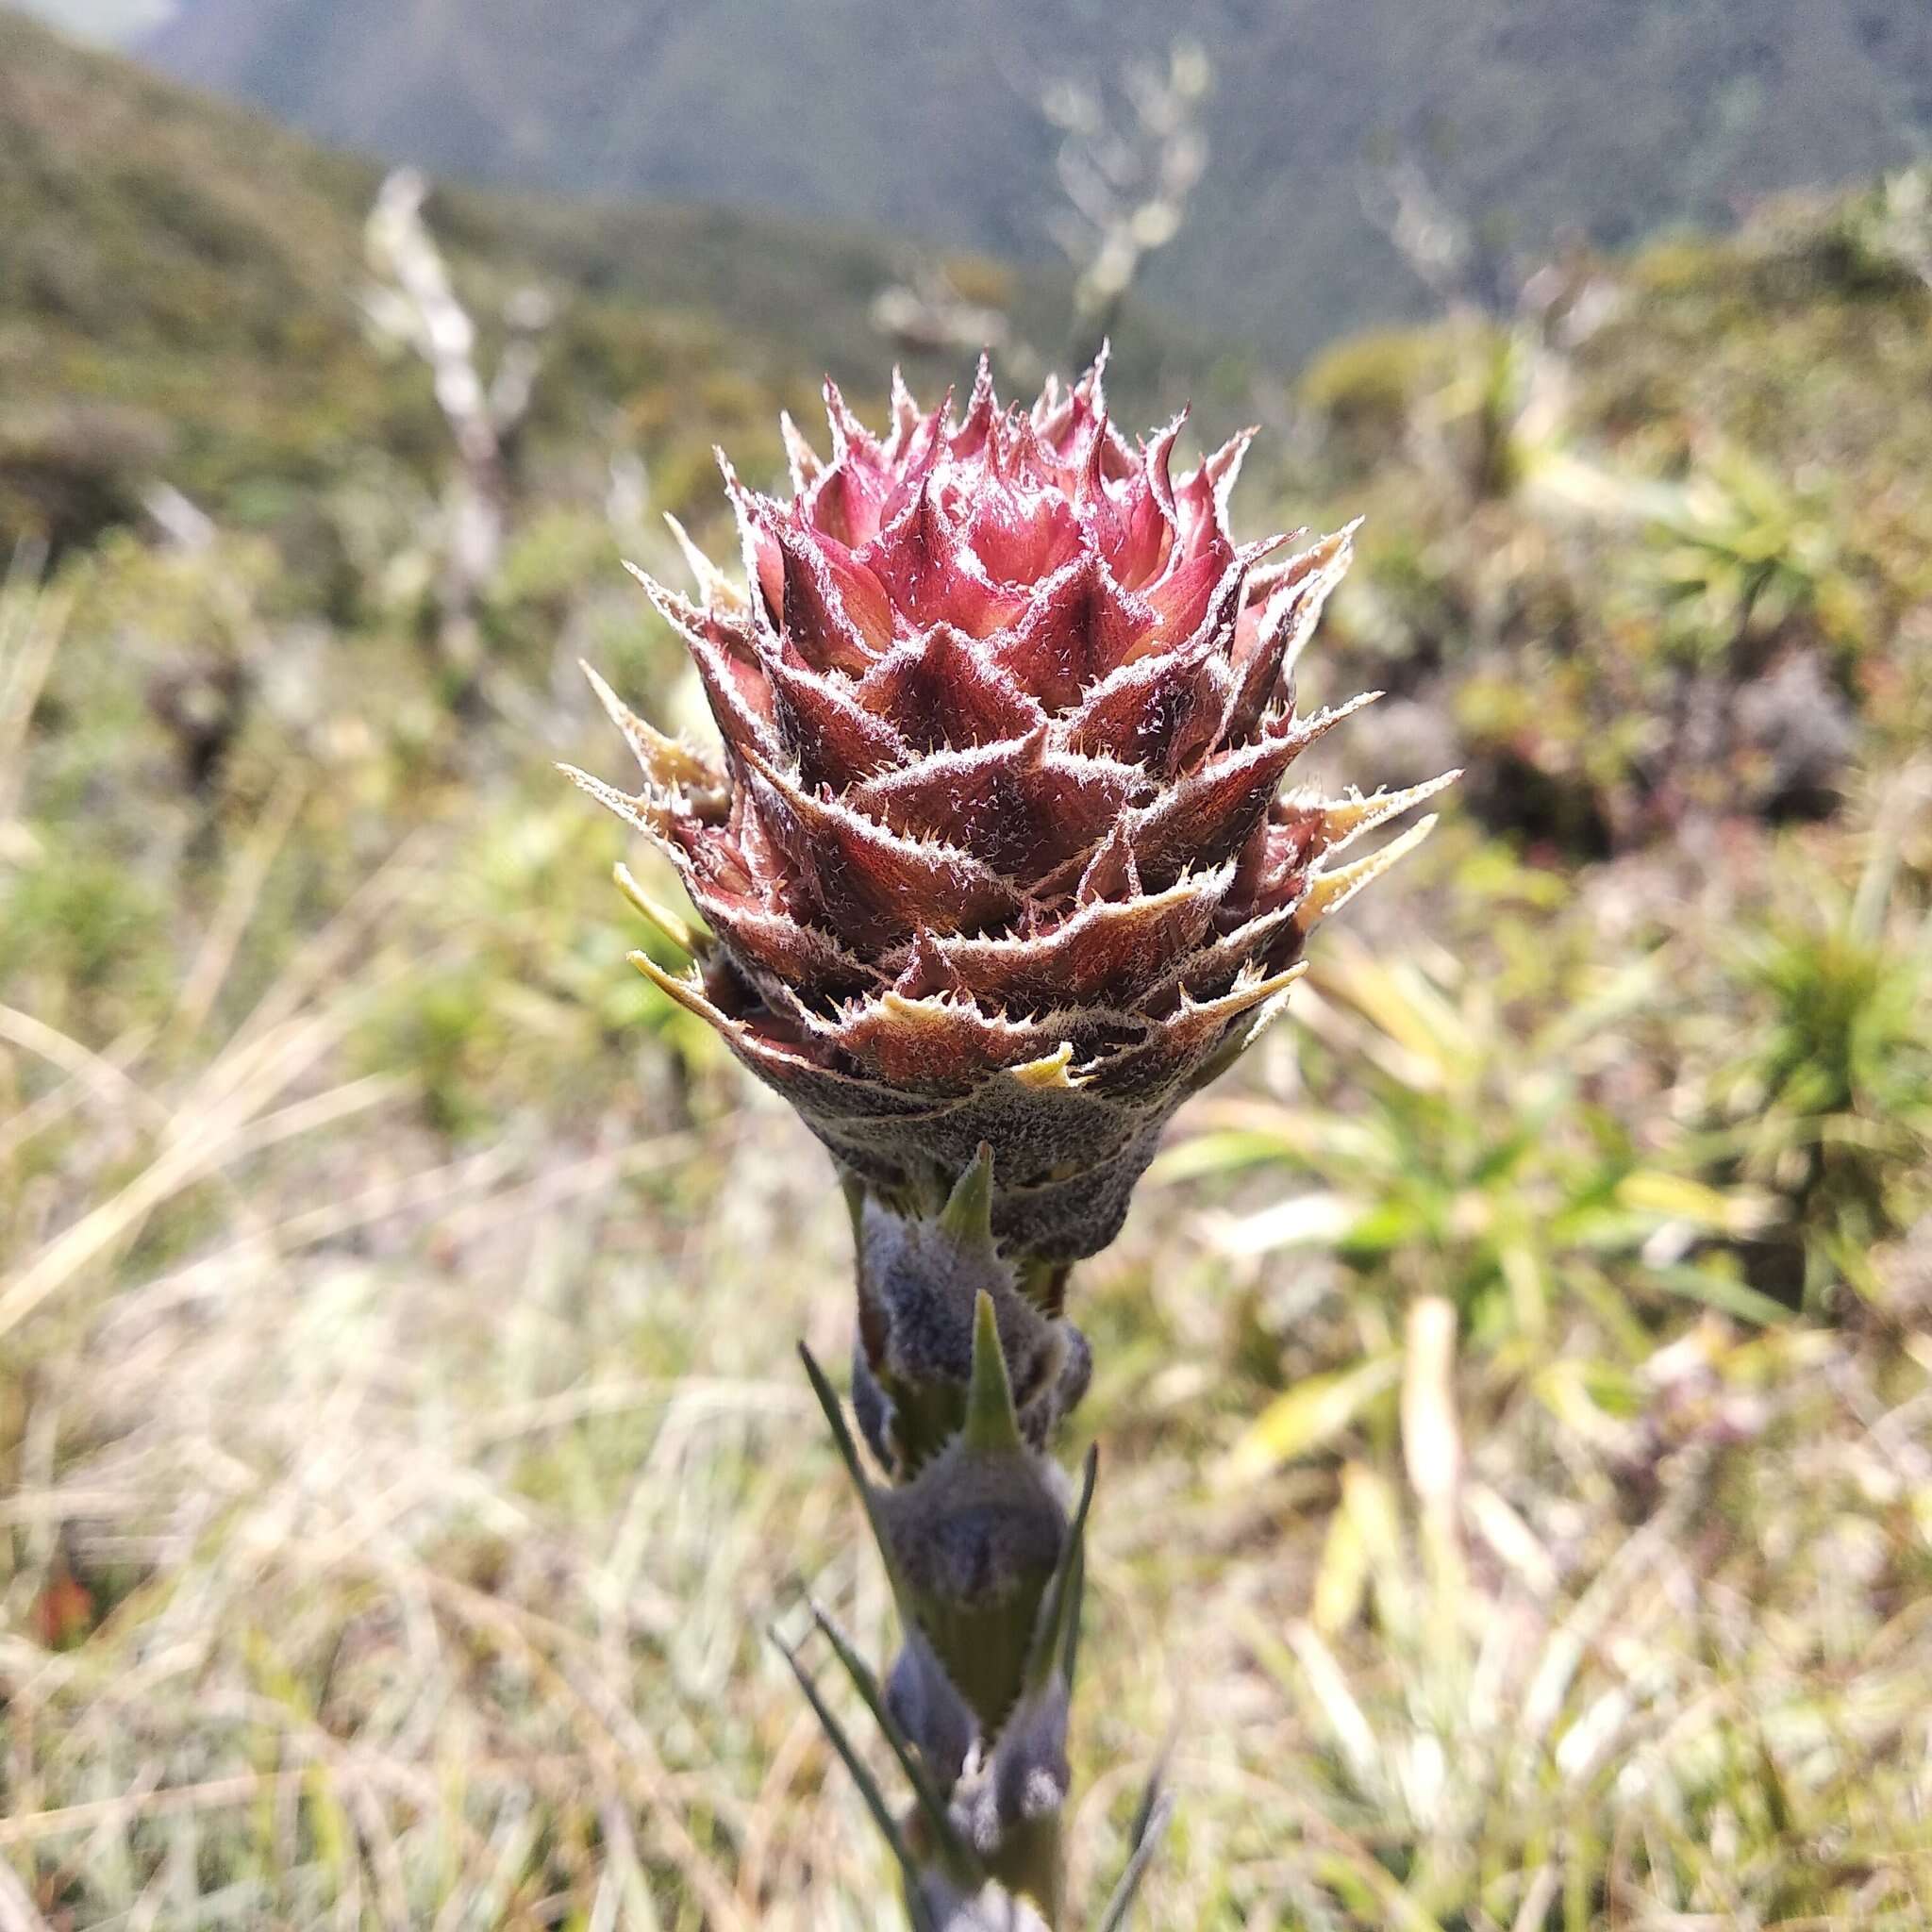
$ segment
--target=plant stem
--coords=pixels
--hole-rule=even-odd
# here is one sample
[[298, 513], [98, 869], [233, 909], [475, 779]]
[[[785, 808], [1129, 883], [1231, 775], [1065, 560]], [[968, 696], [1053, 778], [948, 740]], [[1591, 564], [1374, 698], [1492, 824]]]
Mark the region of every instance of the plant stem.
[[[850, 1188], [858, 1255], [858, 1338], [854, 1359], [854, 1409], [883, 1482], [869, 1474], [837, 1397], [808, 1354], [806, 1366], [862, 1502], [895, 1596], [906, 1641], [883, 1690], [822, 1612], [820, 1625], [891, 1742], [916, 1801], [888, 1834], [903, 1864], [915, 1928], [1058, 1928], [1065, 1909], [1060, 1816], [1069, 1787], [1066, 1737], [1084, 1568], [1084, 1533], [1096, 1466], [1090, 1453], [1077, 1494], [1046, 1445], [1087, 1385], [1087, 1345], [1059, 1312], [1065, 1270], [1008, 1260], [991, 1235], [991, 1158], [985, 1148], [936, 1212], [888, 1203]], [[878, 1818], [893, 1814], [794, 1657], [808, 1693]]]

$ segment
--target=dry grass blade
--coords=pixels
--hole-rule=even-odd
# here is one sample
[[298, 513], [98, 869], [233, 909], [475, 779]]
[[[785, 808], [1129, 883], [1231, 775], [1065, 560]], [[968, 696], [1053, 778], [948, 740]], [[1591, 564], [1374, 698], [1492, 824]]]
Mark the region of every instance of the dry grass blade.
[[51, 1932], [48, 1923], [38, 1909], [18, 1877], [7, 1863], [0, 1861], [0, 1932]]
[[212, 1008], [256, 910], [276, 857], [294, 825], [307, 794], [308, 778], [298, 766], [284, 773], [231, 874], [218, 908], [182, 984], [167, 1027], [177, 1038], [192, 1035], [201, 1026]]
[[[170, 1117], [165, 1104], [145, 1091], [127, 1073], [126, 1064], [137, 1061], [152, 1036], [146, 1028], [130, 1034], [101, 1055], [32, 1015], [0, 1005], [0, 1039], [63, 1070], [73, 1082], [100, 1105], [126, 1107], [153, 1124], [164, 1124]], [[0, 1155], [6, 1152], [9, 1142], [0, 1139]]]
[[433, 887], [434, 841], [426, 831], [406, 838], [325, 925], [305, 943], [226, 1042], [188, 1096], [185, 1105], [194, 1110], [208, 1108], [275, 1057], [285, 1027], [319, 991], [329, 991], [329, 1006], [341, 1011], [341, 986], [333, 983], [357, 947], [409, 897]]
[[[246, 1111], [209, 1123], [198, 1135], [172, 1141], [136, 1177], [45, 1245], [38, 1255], [0, 1282], [0, 1338], [18, 1326], [85, 1268], [125, 1241], [158, 1207], [230, 1160], [394, 1101], [408, 1089], [407, 1082], [393, 1075], [372, 1075], [331, 1090], [273, 1114], [250, 1118]], [[298, 1057], [296, 1064], [284, 1070], [291, 1079], [307, 1063]], [[277, 1082], [257, 1091], [260, 1099], [272, 1098]]]
[[25, 775], [25, 745], [33, 716], [71, 616], [77, 591], [72, 589], [55, 592], [41, 591], [37, 583], [45, 559], [44, 545], [26, 543], [16, 549], [6, 582], [0, 585], [0, 832], [11, 825], [19, 810]]

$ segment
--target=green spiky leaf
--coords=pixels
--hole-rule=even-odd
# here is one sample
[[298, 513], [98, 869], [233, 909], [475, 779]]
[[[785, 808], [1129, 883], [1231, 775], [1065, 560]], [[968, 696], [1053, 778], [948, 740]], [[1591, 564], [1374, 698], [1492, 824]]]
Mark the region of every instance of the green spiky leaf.
[[983, 1291], [976, 1295], [971, 1372], [961, 1437], [967, 1449], [983, 1454], [1025, 1454], [1005, 1357], [1002, 1350], [993, 1298]]
[[877, 1678], [827, 1611], [814, 1600], [808, 1604], [812, 1615], [877, 1724], [914, 1792], [934, 1840], [948, 1866], [961, 1883], [978, 1886], [986, 1876], [974, 1851], [960, 1837], [921, 1759], [892, 1714]]
[[993, 1246], [991, 1213], [993, 1194], [993, 1153], [990, 1142], [980, 1141], [974, 1159], [954, 1187], [939, 1221], [942, 1230], [962, 1246], [991, 1251]]
[[1084, 1461], [1081, 1492], [1062, 1542], [1059, 1557], [1042, 1598], [1026, 1661], [1024, 1681], [1028, 1690], [1037, 1689], [1057, 1666], [1065, 1670], [1071, 1689], [1073, 1663], [1076, 1655], [1078, 1611], [1084, 1575], [1084, 1532], [1097, 1477], [1098, 1446], [1091, 1446]]

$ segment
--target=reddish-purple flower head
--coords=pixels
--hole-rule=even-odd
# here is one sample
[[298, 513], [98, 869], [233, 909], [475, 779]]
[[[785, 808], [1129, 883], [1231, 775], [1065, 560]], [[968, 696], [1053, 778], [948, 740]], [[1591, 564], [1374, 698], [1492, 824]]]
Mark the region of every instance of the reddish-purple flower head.
[[1282, 791], [1293, 758], [1364, 700], [1303, 719], [1294, 712], [1293, 664], [1350, 558], [1348, 531], [1292, 554], [1282, 537], [1239, 545], [1228, 530], [1227, 499], [1249, 438], [1243, 434], [1177, 476], [1172, 463], [1183, 420], [1135, 444], [1108, 423], [1099, 365], [1067, 393], [1051, 381], [1030, 408], [1002, 408], [983, 362], [968, 408], [922, 412], [896, 378], [890, 433], [875, 438], [827, 384], [831, 456], [824, 461], [787, 422], [793, 494], [784, 501], [748, 491], [724, 469], [743, 549], [743, 587], [693, 553], [700, 602], [644, 581], [656, 608], [686, 639], [724, 742], [718, 757], [662, 737], [598, 687], [644, 772], [636, 796], [572, 775], [668, 853], [710, 930], [687, 978], [638, 961], [669, 993], [713, 1024], [749, 1068], [789, 1098], [845, 1171], [891, 1204], [929, 1202], [992, 1145], [995, 1232], [1016, 1256], [1068, 1260], [1106, 1245], [1174, 1108], [1238, 1054], [1283, 999], [1309, 928], [1426, 829], [1350, 866], [1330, 863], [1340, 846], [1437, 789], [1326, 801]]

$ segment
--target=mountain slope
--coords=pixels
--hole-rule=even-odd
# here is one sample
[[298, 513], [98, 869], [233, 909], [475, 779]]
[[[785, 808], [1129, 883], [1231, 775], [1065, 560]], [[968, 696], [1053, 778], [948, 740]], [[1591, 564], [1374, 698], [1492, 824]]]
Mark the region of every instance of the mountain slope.
[[[1378, 154], [1423, 156], [1449, 204], [1484, 224], [1492, 242], [1534, 253], [1572, 224], [1614, 245], [1673, 222], [1725, 223], [1740, 200], [1781, 187], [1868, 174], [1904, 159], [1932, 137], [1932, 11], [1918, 0], [1213, 0], [1185, 11], [1220, 77], [1208, 125], [1213, 156], [1186, 233], [1151, 269], [1150, 289], [1171, 307], [1293, 354], [1351, 325], [1421, 306], [1415, 277], [1361, 212], [1365, 164]], [[1047, 253], [1054, 142], [1036, 102], [1054, 78], [1111, 74], [1129, 54], [1164, 51], [1177, 16], [1158, 0], [818, 1], [805, 8], [766, 0], [188, 0], [150, 50], [170, 70], [249, 99], [331, 139], [463, 175], [563, 190], [688, 196], [871, 224], [1020, 258]]]
[[[0, 11], [0, 555], [28, 523], [79, 534], [124, 512], [140, 482], [162, 476], [215, 506], [269, 505], [322, 483], [373, 451], [440, 463], [444, 446], [422, 370], [382, 362], [365, 341], [359, 317], [363, 220], [380, 179], [376, 165], [329, 153], [265, 121]], [[674, 508], [678, 475], [710, 490], [709, 441], [743, 432], [746, 463], [777, 453], [773, 420], [780, 404], [808, 413], [826, 370], [868, 401], [880, 396], [892, 351], [870, 323], [871, 300], [899, 271], [893, 248], [865, 236], [691, 207], [583, 206], [458, 190], [439, 194], [430, 212], [465, 295], [486, 321], [508, 294], [535, 279], [563, 298], [537, 430], [568, 444], [617, 423], [649, 442], [661, 500]], [[1066, 303], [1066, 285], [1034, 277], [1010, 283], [1023, 325], [1048, 341]], [[1126, 384], [1173, 348], [1173, 333], [1128, 328]], [[908, 371], [931, 387], [962, 374], [956, 357]]]

